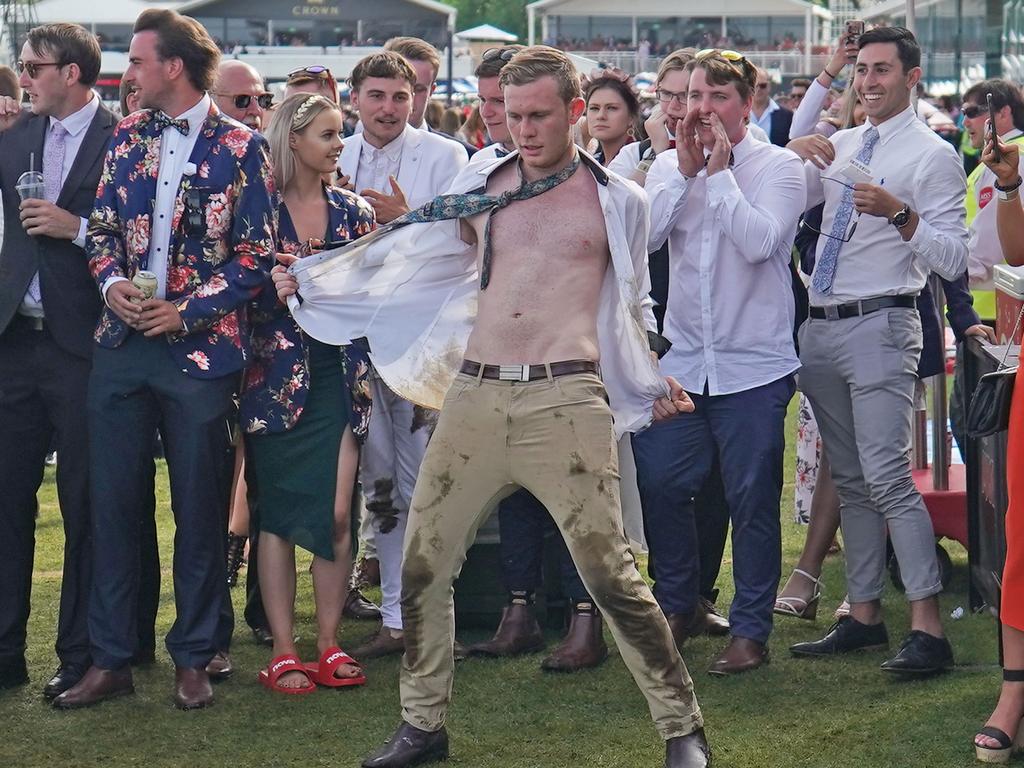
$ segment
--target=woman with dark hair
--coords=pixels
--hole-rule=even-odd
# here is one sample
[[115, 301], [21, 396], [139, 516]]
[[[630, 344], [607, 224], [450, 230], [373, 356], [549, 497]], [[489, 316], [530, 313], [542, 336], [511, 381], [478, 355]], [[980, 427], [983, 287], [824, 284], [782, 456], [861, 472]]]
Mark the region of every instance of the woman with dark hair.
[[585, 93], [587, 133], [598, 141], [599, 147], [594, 157], [603, 165], [609, 164], [623, 147], [634, 140], [639, 113], [639, 102], [629, 82], [613, 74], [592, 80]]

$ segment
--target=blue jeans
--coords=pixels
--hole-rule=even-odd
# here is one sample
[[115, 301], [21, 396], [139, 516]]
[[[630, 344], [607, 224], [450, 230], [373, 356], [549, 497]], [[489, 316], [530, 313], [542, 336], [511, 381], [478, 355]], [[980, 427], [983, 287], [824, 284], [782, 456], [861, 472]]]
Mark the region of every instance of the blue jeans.
[[714, 458], [718, 457], [732, 524], [735, 594], [729, 614], [732, 635], [765, 643], [772, 629], [772, 612], [781, 571], [780, 499], [783, 480], [786, 408], [796, 389], [792, 375], [744, 392], [715, 396], [691, 394], [696, 410], [656, 424], [632, 439], [648, 546], [655, 564], [654, 594], [666, 615], [695, 611], [700, 590], [701, 563], [694, 499], [711, 471]]

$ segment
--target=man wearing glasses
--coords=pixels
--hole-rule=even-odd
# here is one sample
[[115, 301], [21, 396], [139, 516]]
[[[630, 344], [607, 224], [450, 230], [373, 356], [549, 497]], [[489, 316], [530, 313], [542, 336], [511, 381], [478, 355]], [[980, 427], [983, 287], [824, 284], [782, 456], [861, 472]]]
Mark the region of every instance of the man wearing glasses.
[[756, 68], [757, 76], [749, 119], [751, 125], [755, 125], [767, 134], [771, 143], [784, 147], [788, 143], [793, 114], [791, 110], [781, 106], [771, 98], [770, 90], [772, 83], [770, 76], [764, 69]]
[[253, 66], [238, 60], [226, 60], [219, 65], [213, 95], [214, 101], [222, 113], [256, 131], [262, 130], [265, 117], [273, 102], [273, 95], [266, 91], [262, 78]]
[[[78, 682], [91, 662], [86, 617], [92, 570], [86, 395], [93, 350], [92, 334], [100, 315], [101, 301], [88, 269], [85, 247], [86, 222], [93, 205], [107, 144], [117, 121], [92, 90], [100, 70], [100, 49], [95, 37], [80, 25], [55, 24], [32, 28], [17, 63], [22, 88], [29, 98], [30, 112], [9, 96], [0, 100], [0, 177], [4, 214], [4, 235], [0, 261], [0, 489], [0, 582], [5, 592], [0, 604], [0, 690], [28, 681], [24, 657], [33, 560], [36, 499], [52, 438], [61, 457], [57, 485], [65, 536], [63, 573], [56, 643], [60, 666], [42, 692], [51, 699]], [[15, 188], [28, 170], [40, 171], [42, 182], [30, 191]]]
[[687, 66], [690, 74], [686, 115], [677, 122], [675, 151], [657, 155], [645, 184], [651, 203], [650, 251], [669, 243], [671, 277], [663, 332], [673, 345], [661, 361], [662, 372], [677, 379], [695, 402], [696, 410], [656, 424], [632, 439], [649, 548], [656, 566], [654, 592], [678, 639], [684, 639], [699, 609], [701, 557], [693, 499], [708, 477], [716, 455], [732, 521], [736, 592], [729, 614], [732, 640], [709, 668], [712, 675], [734, 674], [757, 668], [767, 660], [773, 607], [781, 566], [780, 504], [786, 407], [794, 391], [793, 375], [799, 366], [792, 338], [794, 312], [789, 261], [798, 216], [804, 205], [804, 179], [800, 161], [790, 152], [754, 139], [746, 128], [757, 72], [739, 53], [714, 49], [699, 52]]
[[[841, 501], [850, 615], [839, 620], [821, 640], [791, 646], [796, 656], [826, 656], [889, 646], [880, 600], [883, 591], [887, 533], [897, 558], [911, 612], [911, 631], [897, 653], [880, 667], [886, 672], [922, 676], [950, 668], [954, 657], [941, 623], [937, 596], [941, 588], [931, 520], [912, 478], [909, 458], [917, 367], [923, 346], [921, 322], [914, 303], [932, 270], [949, 281], [959, 278], [967, 268], [967, 233], [964, 225], [966, 178], [955, 150], [917, 118], [910, 97], [922, 74], [920, 46], [908, 30], [892, 27], [874, 29], [860, 36], [853, 85], [868, 117], [865, 125], [837, 132], [831, 138], [835, 157], [826, 172], [807, 162], [808, 208], [825, 202], [809, 296], [809, 318], [800, 329], [801, 386], [813, 406]], [[823, 184], [824, 179], [846, 179], [843, 183]]]

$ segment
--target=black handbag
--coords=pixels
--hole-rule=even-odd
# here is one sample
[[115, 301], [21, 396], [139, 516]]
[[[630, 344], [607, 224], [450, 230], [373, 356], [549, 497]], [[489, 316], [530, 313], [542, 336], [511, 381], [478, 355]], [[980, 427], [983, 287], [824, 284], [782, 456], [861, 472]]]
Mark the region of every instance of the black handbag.
[[[968, 410], [966, 429], [970, 438], [977, 439], [1008, 429], [1010, 410], [1017, 371], [1017, 367], [1007, 368], [1004, 363], [1011, 347], [1008, 345], [996, 371], [983, 375], [978, 381]], [[1023, 307], [1017, 319], [1011, 338], [1016, 337], [1024, 311]]]

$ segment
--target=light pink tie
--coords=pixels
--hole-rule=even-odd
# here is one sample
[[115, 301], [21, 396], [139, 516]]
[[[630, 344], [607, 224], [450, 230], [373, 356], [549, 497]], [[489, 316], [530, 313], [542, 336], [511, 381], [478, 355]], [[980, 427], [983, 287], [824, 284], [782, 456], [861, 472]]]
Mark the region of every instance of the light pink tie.
[[[44, 194], [46, 201], [55, 202], [59, 195], [62, 185], [62, 177], [67, 131], [61, 123], [55, 121], [51, 128], [45, 144], [43, 159]], [[28, 294], [35, 303], [41, 304], [41, 291], [38, 271], [33, 277], [28, 290]]]

